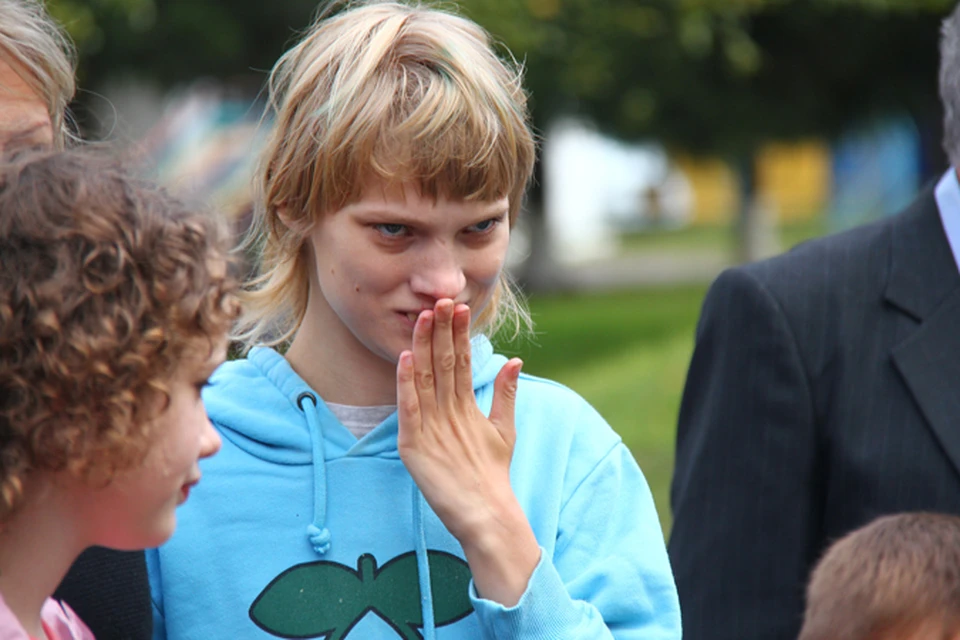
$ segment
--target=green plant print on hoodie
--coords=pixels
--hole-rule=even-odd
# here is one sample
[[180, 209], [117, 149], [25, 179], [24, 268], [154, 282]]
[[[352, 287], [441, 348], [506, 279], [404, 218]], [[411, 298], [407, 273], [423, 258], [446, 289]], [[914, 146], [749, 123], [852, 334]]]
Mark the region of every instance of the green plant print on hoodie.
[[[256, 598], [249, 610], [250, 618], [262, 629], [276, 636], [288, 638], [323, 638], [327, 640], [342, 640], [367, 613], [372, 612], [384, 620], [405, 640], [422, 640], [423, 620], [416, 554], [412, 551], [391, 559], [379, 568], [373, 554], [363, 554], [357, 559], [357, 569], [335, 562], [319, 561], [296, 565], [284, 571], [270, 582]], [[467, 616], [473, 611], [468, 592], [471, 574], [467, 564], [459, 557], [441, 551], [429, 550], [430, 581], [434, 613], [434, 624], [438, 627], [453, 623]]]

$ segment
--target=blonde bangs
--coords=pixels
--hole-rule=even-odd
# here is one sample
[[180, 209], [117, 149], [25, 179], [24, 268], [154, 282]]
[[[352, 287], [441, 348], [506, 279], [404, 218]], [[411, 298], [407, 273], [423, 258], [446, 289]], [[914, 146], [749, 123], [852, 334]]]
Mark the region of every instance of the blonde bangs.
[[[521, 83], [522, 71], [514, 60], [507, 64], [492, 51], [488, 35], [475, 23], [446, 12], [390, 2], [353, 8], [316, 24], [306, 37], [280, 59], [269, 80], [270, 101], [277, 118], [262, 159], [261, 189], [264, 197], [254, 233], [263, 239], [260, 276], [252, 285], [240, 337], [248, 343], [263, 338], [270, 323], [273, 337], [287, 341], [298, 328], [306, 307], [305, 266], [299, 256], [305, 234], [317, 219], [359, 198], [364, 184], [373, 176], [389, 182], [414, 182], [428, 197], [488, 201], [508, 196], [511, 226], [516, 220], [535, 162], [535, 142], [528, 120], [527, 99]], [[518, 306], [504, 283], [478, 321], [478, 326], [495, 326], [499, 306]]]
[[527, 121], [526, 99], [519, 69], [506, 65], [491, 52], [485, 31], [460, 17], [434, 11], [416, 11], [406, 6], [391, 3], [372, 5], [334, 17], [315, 34], [285, 56], [275, 74], [274, 95], [284, 95], [277, 113], [291, 112], [290, 118], [278, 123], [276, 167], [289, 166], [301, 179], [287, 182], [277, 175], [274, 184], [286, 182], [282, 202], [297, 202], [306, 215], [316, 216], [340, 208], [355, 198], [370, 172], [388, 181], [416, 181], [425, 194], [460, 199], [494, 200], [506, 196], [515, 201], [517, 211], [534, 163], [534, 143]]

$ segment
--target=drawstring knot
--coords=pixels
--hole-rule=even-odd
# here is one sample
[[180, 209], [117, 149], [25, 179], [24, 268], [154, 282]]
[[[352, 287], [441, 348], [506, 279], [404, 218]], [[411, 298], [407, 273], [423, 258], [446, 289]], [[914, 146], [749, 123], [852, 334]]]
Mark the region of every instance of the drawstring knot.
[[316, 553], [323, 555], [327, 553], [330, 548], [331, 534], [327, 528], [319, 528], [314, 524], [310, 524], [307, 528], [308, 537], [311, 544]]
[[[311, 546], [318, 555], [325, 555], [331, 548], [331, 534], [325, 525], [327, 496], [325, 455], [323, 435], [319, 419], [317, 414], [318, 400], [312, 393], [304, 392], [297, 397], [297, 405], [304, 413], [310, 434], [312, 446], [312, 459], [314, 471], [314, 506], [313, 521], [307, 528], [307, 536]], [[304, 408], [304, 400], [310, 400], [314, 405], [312, 411]]]

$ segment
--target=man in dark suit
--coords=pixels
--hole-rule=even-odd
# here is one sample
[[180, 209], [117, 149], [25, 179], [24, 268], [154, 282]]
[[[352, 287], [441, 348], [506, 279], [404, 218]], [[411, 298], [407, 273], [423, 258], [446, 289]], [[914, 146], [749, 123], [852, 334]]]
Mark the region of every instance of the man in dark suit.
[[[675, 475], [671, 495], [675, 521], [668, 547], [680, 597], [685, 640], [795, 640], [802, 622], [805, 586], [811, 569], [829, 542], [883, 514], [921, 510], [960, 513], [960, 221], [960, 187], [953, 167], [901, 214], [865, 227], [803, 245], [780, 257], [726, 271], [713, 283], [704, 303], [679, 418]], [[944, 21], [940, 87], [946, 115], [946, 148], [954, 167], [960, 166], [960, 9]]]
[[[10, 152], [22, 147], [61, 145], [70, 137], [66, 108], [74, 93], [74, 54], [70, 42], [36, 0], [0, 0], [0, 152]], [[98, 640], [148, 640], [152, 634], [152, 610], [143, 552], [121, 552], [93, 547], [81, 554], [53, 597], [67, 602], [91, 629]]]

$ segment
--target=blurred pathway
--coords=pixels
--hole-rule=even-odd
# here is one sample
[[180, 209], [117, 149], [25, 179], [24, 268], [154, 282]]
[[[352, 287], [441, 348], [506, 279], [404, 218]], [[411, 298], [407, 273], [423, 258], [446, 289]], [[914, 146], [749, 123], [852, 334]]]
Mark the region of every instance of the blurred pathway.
[[558, 267], [557, 281], [560, 289], [577, 291], [618, 289], [651, 286], [671, 286], [709, 283], [725, 268], [733, 264], [733, 258], [727, 252], [687, 251], [665, 251], [657, 250], [631, 254], [607, 260], [582, 264], [575, 267]]

